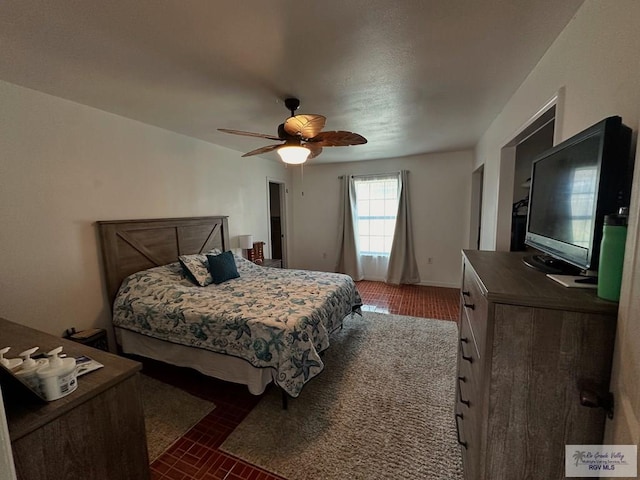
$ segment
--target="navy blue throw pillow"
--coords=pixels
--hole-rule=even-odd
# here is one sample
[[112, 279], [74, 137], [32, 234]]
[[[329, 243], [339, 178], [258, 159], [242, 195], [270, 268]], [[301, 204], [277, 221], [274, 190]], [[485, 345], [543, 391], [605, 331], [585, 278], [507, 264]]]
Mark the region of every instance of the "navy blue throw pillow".
[[214, 284], [219, 284], [231, 279], [236, 278], [240, 276], [237, 270], [232, 251], [227, 251], [217, 255], [207, 255], [208, 263], [208, 268], [211, 274]]

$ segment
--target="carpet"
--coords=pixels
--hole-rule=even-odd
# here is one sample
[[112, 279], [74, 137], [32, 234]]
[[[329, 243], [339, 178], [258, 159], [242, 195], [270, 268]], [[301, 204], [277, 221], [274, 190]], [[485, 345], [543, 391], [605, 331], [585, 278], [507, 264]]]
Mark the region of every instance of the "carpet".
[[182, 390], [144, 375], [140, 375], [141, 380], [143, 404], [149, 461], [151, 463], [187, 432], [205, 416], [216, 407], [212, 402], [198, 398]]
[[462, 468], [454, 421], [457, 327], [454, 322], [366, 312], [363, 317], [346, 318], [343, 330], [332, 336], [331, 345], [324, 355], [325, 370], [305, 386], [298, 398], [290, 400], [288, 410], [282, 410], [280, 390], [272, 389], [222, 444], [221, 450], [290, 480], [319, 479], [462, 479]]

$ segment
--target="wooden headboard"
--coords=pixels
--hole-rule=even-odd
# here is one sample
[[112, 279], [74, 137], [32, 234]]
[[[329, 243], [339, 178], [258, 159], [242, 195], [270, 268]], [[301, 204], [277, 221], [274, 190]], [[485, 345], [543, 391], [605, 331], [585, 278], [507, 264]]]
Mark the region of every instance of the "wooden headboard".
[[203, 253], [213, 248], [219, 248], [224, 251], [230, 250], [227, 216], [210, 216], [206, 217], [196, 217], [109, 221], [97, 221], [109, 298], [112, 303], [123, 280], [129, 275], [135, 272], [177, 261], [179, 255]]

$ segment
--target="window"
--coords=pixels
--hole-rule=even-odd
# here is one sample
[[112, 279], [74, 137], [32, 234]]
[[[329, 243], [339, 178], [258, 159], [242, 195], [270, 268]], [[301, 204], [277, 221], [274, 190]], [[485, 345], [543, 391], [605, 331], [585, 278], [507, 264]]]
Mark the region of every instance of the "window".
[[362, 255], [388, 256], [390, 253], [394, 234], [398, 204], [398, 175], [384, 176], [358, 177], [354, 179], [356, 191], [356, 201], [359, 250]]

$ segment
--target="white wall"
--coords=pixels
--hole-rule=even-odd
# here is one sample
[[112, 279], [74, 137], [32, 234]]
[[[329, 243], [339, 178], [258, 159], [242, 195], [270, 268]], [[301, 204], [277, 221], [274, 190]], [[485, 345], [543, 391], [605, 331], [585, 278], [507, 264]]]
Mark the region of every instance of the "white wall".
[[267, 177], [287, 180], [289, 173], [279, 163], [257, 158], [240, 158], [240, 153], [58, 98], [0, 81], [0, 238], [0, 316], [60, 336], [66, 328], [106, 327], [111, 321], [103, 282], [95, 222], [101, 220], [216, 215], [228, 215], [232, 247], [237, 247], [237, 234], [252, 233], [256, 239], [267, 239]]
[[611, 388], [614, 395], [615, 413], [613, 421], [608, 422], [604, 444], [640, 444], [640, 350], [637, 345], [640, 337], [640, 149], [636, 156], [636, 166], [634, 174], [634, 188], [629, 215], [629, 222], [625, 252], [625, 262], [616, 335], [616, 345], [613, 362]]
[[[625, 123], [634, 128], [638, 122], [638, 103], [640, 99], [640, 65], [638, 53], [640, 46], [640, 2], [633, 0], [587, 0], [517, 91], [483, 136], [476, 148], [475, 165], [485, 164], [485, 180], [481, 248], [494, 249], [497, 244], [509, 245], [508, 241], [499, 242], [497, 237], [507, 240], [510, 234], [508, 221], [497, 230], [500, 150], [515, 134], [556, 92], [565, 87], [563, 104], [558, 106], [559, 114], [556, 120], [560, 140], [566, 139], [607, 116], [620, 115]], [[510, 216], [510, 206], [503, 210]]]
[[[564, 103], [560, 106], [561, 115], [555, 118], [560, 128], [560, 140], [565, 139], [607, 116], [620, 114], [625, 124], [635, 129], [634, 138], [640, 123], [640, 14], [640, 3], [635, 0], [587, 0], [489, 128], [477, 146], [475, 165], [485, 164], [485, 199], [483, 213], [481, 248], [493, 249], [507, 233], [497, 228], [500, 149], [528, 119], [556, 92], [565, 87]], [[625, 261], [612, 387], [615, 396], [616, 412], [613, 422], [608, 422], [605, 442], [613, 444], [636, 444], [640, 439], [640, 385], [638, 381], [640, 369], [640, 352], [636, 335], [640, 328], [637, 295], [639, 291], [640, 273], [637, 268], [639, 255], [638, 222], [640, 178], [637, 156], [633, 201], [631, 208], [633, 221], [627, 240], [628, 250]]]
[[[296, 168], [292, 174], [292, 191], [290, 199], [293, 208], [294, 242], [290, 266], [315, 270], [334, 271], [338, 244], [337, 231], [339, 208], [339, 185], [338, 176], [346, 174], [358, 175], [393, 172], [403, 169], [409, 170], [410, 198], [413, 220], [416, 255], [422, 284], [458, 288], [460, 276], [460, 250], [467, 247], [470, 209], [470, 182], [473, 154], [470, 150], [373, 161], [314, 165], [305, 166], [303, 172]], [[430, 256], [433, 264], [427, 263]]]

